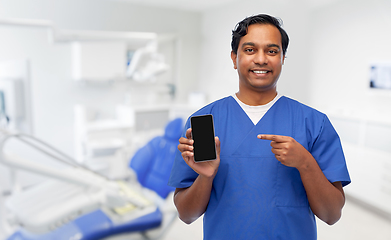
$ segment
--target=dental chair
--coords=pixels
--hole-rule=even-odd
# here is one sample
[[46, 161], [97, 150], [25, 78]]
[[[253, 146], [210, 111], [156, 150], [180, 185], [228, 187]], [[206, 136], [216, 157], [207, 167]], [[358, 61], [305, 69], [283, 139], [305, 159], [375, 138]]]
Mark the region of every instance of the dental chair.
[[169, 193], [176, 189], [167, 185], [174, 159], [179, 139], [181, 135], [183, 127], [181, 118], [177, 118], [168, 123], [165, 129], [164, 136], [159, 136], [154, 138], [143, 147], [137, 151], [131, 160], [129, 165], [137, 174], [137, 178], [140, 184], [145, 187], [154, 191], [163, 198], [166, 198]]
[[[174, 159], [176, 147], [182, 131], [182, 119], [177, 118], [166, 125], [164, 136], [157, 136], [136, 152], [129, 162], [129, 167], [136, 174], [137, 181], [113, 181], [78, 166], [57, 172], [28, 164], [14, 156], [2, 152], [0, 161], [12, 167], [37, 172], [52, 178], [52, 179], [8, 198], [6, 202], [7, 207], [12, 213], [13, 217], [10, 222], [19, 226], [15, 232], [6, 239], [11, 240], [92, 240], [103, 239], [108, 240], [137, 239], [158, 239], [162, 237], [176, 217], [177, 213], [172, 200], [173, 189], [167, 185], [168, 179]], [[4, 141], [0, 147], [4, 147]]]

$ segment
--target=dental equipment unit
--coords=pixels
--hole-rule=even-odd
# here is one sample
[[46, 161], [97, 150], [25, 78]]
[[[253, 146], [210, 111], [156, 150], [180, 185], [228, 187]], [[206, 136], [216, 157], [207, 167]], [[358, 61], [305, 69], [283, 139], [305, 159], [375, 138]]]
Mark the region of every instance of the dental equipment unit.
[[[172, 189], [166, 185], [175, 153], [176, 143], [179, 138], [182, 126], [182, 119], [176, 119], [167, 125], [164, 136], [156, 137], [136, 153], [130, 162], [130, 167], [137, 176], [137, 180], [111, 180], [100, 174], [82, 166], [72, 159], [49, 145], [38, 139], [29, 135], [9, 132], [4, 129], [0, 130], [0, 162], [14, 170], [23, 170], [45, 176], [49, 179], [21, 191], [15, 191], [5, 200], [5, 207], [8, 213], [6, 219], [0, 219], [7, 232], [12, 233], [6, 240], [38, 240], [61, 239], [85, 240], [102, 239], [122, 239], [121, 236], [129, 236], [129, 234], [147, 239], [157, 239], [162, 237], [177, 215], [175, 208], [172, 202]], [[48, 156], [61, 162], [68, 166], [61, 169], [26, 160], [14, 153], [8, 152], [5, 147], [6, 143], [10, 139], [16, 139]], [[148, 156], [147, 160], [143, 159]]]

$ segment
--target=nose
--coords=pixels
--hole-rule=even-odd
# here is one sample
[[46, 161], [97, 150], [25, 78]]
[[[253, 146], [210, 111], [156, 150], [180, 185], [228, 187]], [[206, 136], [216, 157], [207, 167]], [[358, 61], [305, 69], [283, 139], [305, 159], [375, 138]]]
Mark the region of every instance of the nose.
[[254, 63], [257, 64], [262, 65], [266, 65], [268, 62], [268, 58], [267, 54], [263, 51], [258, 51], [254, 56]]

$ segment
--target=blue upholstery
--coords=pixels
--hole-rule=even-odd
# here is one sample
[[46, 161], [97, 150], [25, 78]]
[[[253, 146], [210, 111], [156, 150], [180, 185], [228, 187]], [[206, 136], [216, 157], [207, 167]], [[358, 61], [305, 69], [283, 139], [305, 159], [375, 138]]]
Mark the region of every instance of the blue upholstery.
[[67, 240], [71, 239], [90, 240], [96, 240], [117, 234], [143, 231], [160, 226], [162, 219], [162, 214], [158, 208], [156, 211], [129, 222], [118, 224], [114, 224], [101, 210], [97, 210], [88, 214], [84, 215], [77, 219], [49, 233], [40, 235], [30, 233], [24, 230], [17, 231], [6, 240]]
[[136, 172], [138, 180], [143, 186], [152, 190], [159, 194], [162, 198], [166, 198], [169, 193], [175, 189], [167, 185], [174, 159], [179, 139], [181, 136], [183, 128], [183, 121], [181, 118], [177, 118], [168, 123], [165, 129], [164, 136], [159, 136], [154, 138], [143, 147], [136, 152], [130, 162], [130, 167]]

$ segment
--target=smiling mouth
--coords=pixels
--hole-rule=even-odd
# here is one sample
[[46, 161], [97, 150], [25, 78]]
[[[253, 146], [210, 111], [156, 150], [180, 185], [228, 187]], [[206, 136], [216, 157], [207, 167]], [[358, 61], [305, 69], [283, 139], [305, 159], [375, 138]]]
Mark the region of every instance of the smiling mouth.
[[251, 71], [257, 74], [265, 74], [271, 71], [261, 70], [263, 71], [259, 70], [253, 70]]

